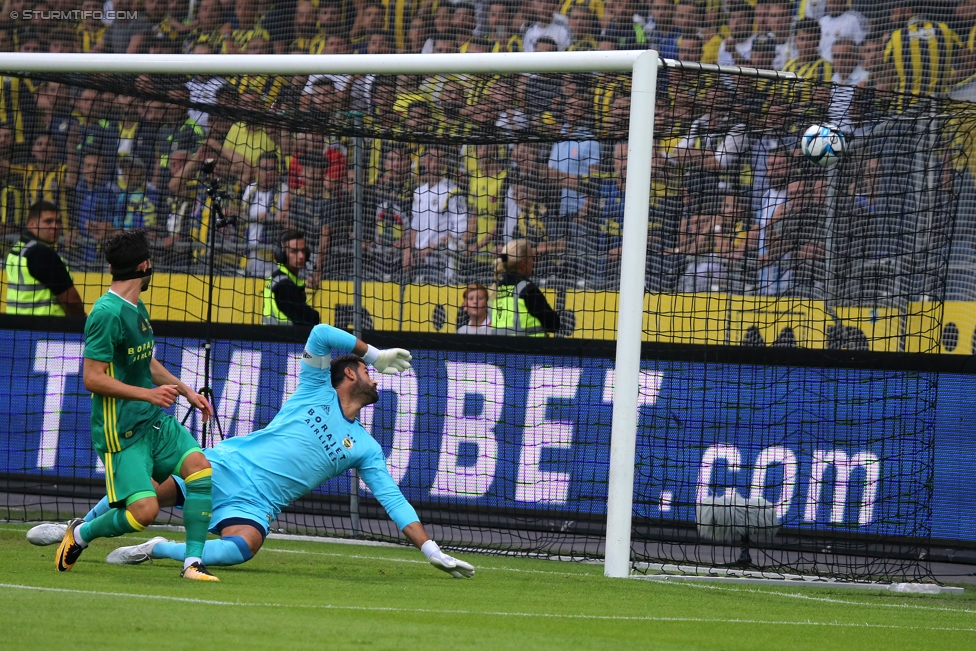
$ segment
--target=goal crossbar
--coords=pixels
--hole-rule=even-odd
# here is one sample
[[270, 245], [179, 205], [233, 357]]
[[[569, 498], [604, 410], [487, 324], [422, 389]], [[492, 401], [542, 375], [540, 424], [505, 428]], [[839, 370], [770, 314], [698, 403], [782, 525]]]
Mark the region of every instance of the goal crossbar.
[[[622, 51], [554, 52], [550, 53], [494, 53], [484, 56], [460, 54], [319, 55], [216, 55], [194, 55], [106, 54], [0, 53], [0, 71], [9, 73], [110, 74], [192, 74], [215, 75], [274, 74], [283, 75], [334, 74], [458, 74], [631, 72], [637, 60], [646, 50]], [[658, 57], [656, 66], [661, 67], [776, 79], [797, 79], [794, 73], [744, 67], [682, 62]]]

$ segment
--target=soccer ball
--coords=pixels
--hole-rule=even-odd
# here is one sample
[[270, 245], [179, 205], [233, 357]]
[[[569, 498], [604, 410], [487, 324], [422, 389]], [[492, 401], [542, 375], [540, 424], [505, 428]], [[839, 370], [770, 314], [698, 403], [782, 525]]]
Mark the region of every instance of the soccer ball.
[[803, 154], [810, 160], [822, 166], [829, 166], [835, 163], [840, 154], [845, 150], [845, 138], [837, 126], [831, 123], [814, 125], [808, 128], [802, 137], [801, 144]]

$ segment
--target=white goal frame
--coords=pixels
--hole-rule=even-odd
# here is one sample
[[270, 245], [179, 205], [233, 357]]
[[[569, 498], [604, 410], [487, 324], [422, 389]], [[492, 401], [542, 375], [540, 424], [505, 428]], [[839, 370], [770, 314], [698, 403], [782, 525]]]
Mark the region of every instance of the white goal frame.
[[644, 306], [645, 274], [657, 79], [658, 67], [687, 68], [774, 78], [793, 77], [772, 71], [700, 64], [686, 64], [659, 58], [658, 53], [650, 50], [540, 53], [348, 55], [189, 55], [0, 53], [0, 72], [24, 75], [40, 73], [71, 74], [180, 74], [233, 75], [256, 74], [296, 75], [317, 74], [458, 74], [630, 72], [632, 77], [627, 159], [628, 165], [622, 238], [621, 270], [619, 291], [605, 554], [605, 576], [622, 578], [630, 576], [631, 529], [638, 408], [638, 390]]

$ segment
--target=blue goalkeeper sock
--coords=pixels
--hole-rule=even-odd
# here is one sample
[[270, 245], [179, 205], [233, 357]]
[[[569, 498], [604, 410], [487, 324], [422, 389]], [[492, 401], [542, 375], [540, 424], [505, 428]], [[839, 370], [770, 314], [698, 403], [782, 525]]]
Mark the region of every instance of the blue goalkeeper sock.
[[85, 522], [90, 522], [102, 514], [107, 513], [110, 509], [107, 496], [101, 499], [83, 518]]
[[[208, 540], [204, 545], [202, 557], [203, 564], [207, 566], [228, 566], [240, 564], [250, 560], [253, 556], [245, 540], [238, 536], [230, 536], [215, 540]], [[182, 562], [186, 555], [186, 543], [181, 543], [167, 541], [158, 543], [152, 548], [152, 558], [166, 558]]]

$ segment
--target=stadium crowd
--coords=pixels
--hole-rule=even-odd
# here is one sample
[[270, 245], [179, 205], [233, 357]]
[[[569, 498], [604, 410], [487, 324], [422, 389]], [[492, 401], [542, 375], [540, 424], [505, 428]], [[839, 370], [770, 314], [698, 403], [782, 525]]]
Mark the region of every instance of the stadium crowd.
[[[11, 243], [21, 234], [29, 206], [42, 199], [59, 206], [62, 228], [59, 252], [73, 269], [103, 269], [99, 243], [121, 228], [145, 227], [153, 237], [157, 269], [199, 272], [215, 217], [204, 162], [214, 160], [224, 212], [237, 222], [218, 230], [218, 271], [267, 278], [279, 263], [282, 233], [304, 232], [308, 285], [352, 274], [354, 195], [353, 128], [365, 128], [363, 183], [365, 273], [369, 279], [457, 284], [492, 282], [495, 257], [507, 242], [525, 238], [534, 249], [539, 282], [574, 287], [608, 287], [617, 281], [626, 172], [629, 80], [625, 75], [594, 74], [497, 77], [344, 75], [192, 77], [160, 94], [116, 92], [6, 75], [0, 85], [0, 231]], [[28, 52], [361, 54], [656, 49], [666, 58], [788, 71], [814, 83], [804, 85], [750, 78], [711, 77], [694, 70], [669, 70], [658, 97], [648, 276], [649, 290], [824, 295], [826, 174], [797, 155], [797, 137], [808, 125], [832, 120], [849, 134], [908, 107], [910, 95], [941, 93], [973, 72], [976, 42], [976, 1], [875, 3], [864, 0], [726, 0], [486, 0], [451, 2], [444, 0], [123, 0], [71, 2], [64, 0], [5, 0], [0, 27], [0, 51]], [[883, 156], [868, 155], [855, 180], [841, 188], [836, 249], [849, 252], [839, 270], [845, 278], [858, 277], [855, 267], [888, 258], [913, 237], [903, 208], [885, 207]], [[306, 112], [344, 117], [295, 130], [275, 121], [237, 119], [226, 107], [272, 116]]]

